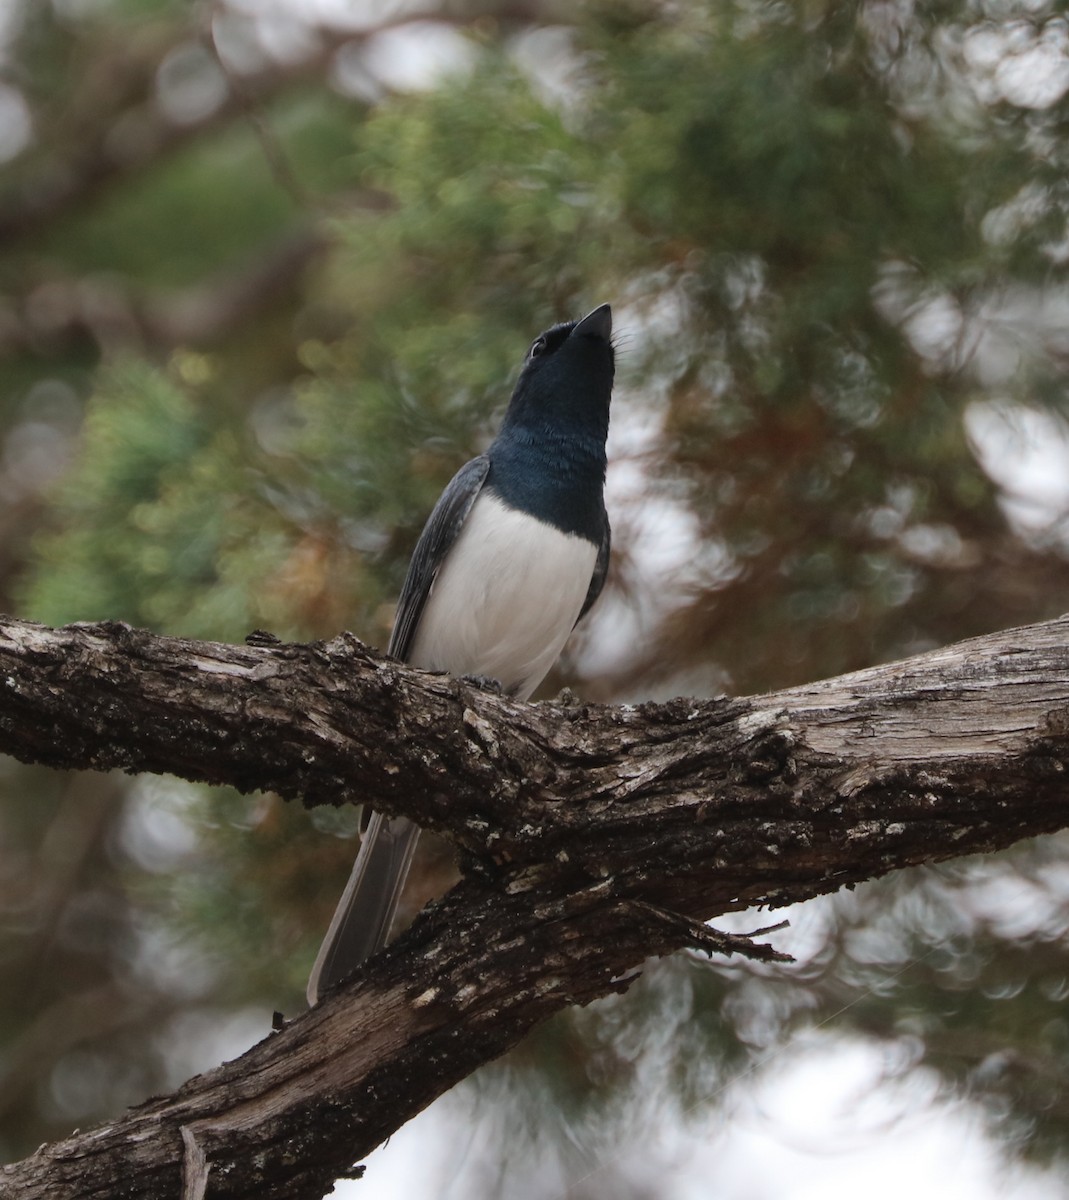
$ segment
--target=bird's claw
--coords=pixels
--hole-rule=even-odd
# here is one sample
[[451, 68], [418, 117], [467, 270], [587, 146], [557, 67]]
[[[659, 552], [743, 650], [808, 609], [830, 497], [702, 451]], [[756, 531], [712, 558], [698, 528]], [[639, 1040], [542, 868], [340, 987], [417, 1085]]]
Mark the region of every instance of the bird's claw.
[[482, 690], [489, 691], [496, 694], [503, 694], [504, 689], [500, 681], [487, 676], [471, 674], [466, 674], [461, 677], [462, 682]]

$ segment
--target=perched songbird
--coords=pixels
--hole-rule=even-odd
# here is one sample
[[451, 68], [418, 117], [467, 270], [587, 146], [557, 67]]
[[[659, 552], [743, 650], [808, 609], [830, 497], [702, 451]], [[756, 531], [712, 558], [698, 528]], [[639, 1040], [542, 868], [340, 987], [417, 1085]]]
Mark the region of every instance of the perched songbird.
[[[578, 321], [559, 324], [541, 334], [529, 347], [499, 433], [486, 452], [463, 466], [441, 495], [417, 543], [400, 597], [388, 653], [422, 669], [495, 679], [505, 693], [526, 700], [555, 663], [571, 631], [602, 591], [609, 560], [610, 532], [604, 501], [607, 432], [614, 367], [611, 308], [605, 303]], [[385, 943], [420, 830], [411, 821], [373, 814], [351, 874], [316, 961], [306, 990], [310, 1004]]]

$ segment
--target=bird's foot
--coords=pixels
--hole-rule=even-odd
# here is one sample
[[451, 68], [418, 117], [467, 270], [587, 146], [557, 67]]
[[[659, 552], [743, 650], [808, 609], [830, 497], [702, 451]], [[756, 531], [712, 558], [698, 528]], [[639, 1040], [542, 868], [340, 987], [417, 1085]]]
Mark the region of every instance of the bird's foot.
[[244, 640], [247, 645], [265, 647], [282, 645], [281, 639], [272, 633], [268, 631], [260, 629], [255, 629], [247, 634]]
[[474, 687], [497, 694], [503, 694], [504, 689], [500, 681], [491, 677], [479, 675], [469, 674], [461, 677], [462, 682]]

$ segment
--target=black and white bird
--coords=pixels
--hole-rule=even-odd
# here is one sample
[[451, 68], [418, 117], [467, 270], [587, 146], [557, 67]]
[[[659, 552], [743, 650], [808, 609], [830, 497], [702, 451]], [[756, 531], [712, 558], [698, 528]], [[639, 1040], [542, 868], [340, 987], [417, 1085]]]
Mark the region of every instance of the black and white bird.
[[[602, 590], [609, 562], [610, 532], [604, 501], [607, 438], [614, 369], [611, 307], [604, 303], [580, 320], [555, 325], [537, 337], [528, 350], [498, 435], [486, 452], [461, 468], [441, 495], [417, 543], [401, 593], [388, 653], [419, 668], [496, 680], [507, 694], [526, 700], [553, 666], [574, 626], [586, 614]], [[374, 814], [366, 830], [356, 862], [316, 960], [306, 991], [310, 1005], [386, 942], [420, 830], [410, 820]]]

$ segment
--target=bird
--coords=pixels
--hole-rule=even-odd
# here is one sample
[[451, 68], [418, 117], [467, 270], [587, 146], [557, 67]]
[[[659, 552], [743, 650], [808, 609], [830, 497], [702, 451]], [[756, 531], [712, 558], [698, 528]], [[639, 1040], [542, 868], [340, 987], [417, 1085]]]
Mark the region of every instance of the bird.
[[[503, 693], [522, 700], [529, 698], [554, 664], [574, 627], [586, 615], [604, 588], [612, 541], [604, 497], [609, 410], [615, 369], [611, 305], [602, 304], [580, 319], [557, 324], [538, 335], [527, 351], [498, 432], [485, 452], [462, 466], [440, 496], [416, 544], [401, 592], [387, 653], [414, 667], [495, 683]], [[352, 871], [319, 951], [306, 989], [310, 1006], [385, 944], [420, 831], [409, 819], [372, 813]]]

